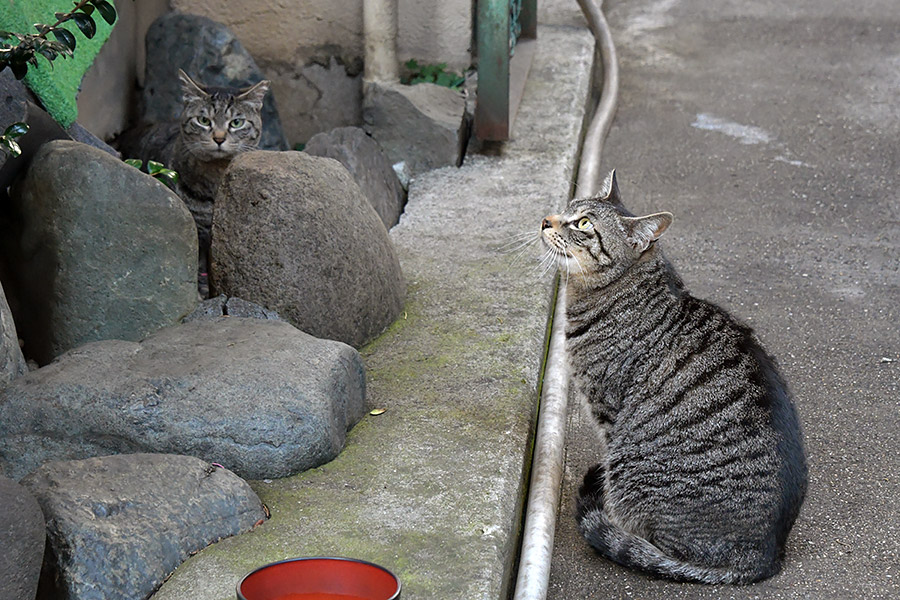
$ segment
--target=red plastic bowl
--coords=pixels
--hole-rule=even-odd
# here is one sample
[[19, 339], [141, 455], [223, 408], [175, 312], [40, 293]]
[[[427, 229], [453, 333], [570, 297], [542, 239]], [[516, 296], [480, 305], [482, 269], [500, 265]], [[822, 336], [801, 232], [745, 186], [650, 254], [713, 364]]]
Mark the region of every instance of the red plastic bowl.
[[237, 600], [399, 600], [401, 586], [397, 577], [385, 568], [361, 560], [342, 558], [317, 557], [291, 559], [266, 565], [245, 576], [237, 585]]

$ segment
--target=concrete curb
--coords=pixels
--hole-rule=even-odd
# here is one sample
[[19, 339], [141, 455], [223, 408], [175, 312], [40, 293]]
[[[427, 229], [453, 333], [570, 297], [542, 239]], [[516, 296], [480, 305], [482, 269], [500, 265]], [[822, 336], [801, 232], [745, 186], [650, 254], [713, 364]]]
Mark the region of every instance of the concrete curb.
[[593, 65], [594, 40], [586, 28], [544, 27], [539, 29], [538, 48], [511, 140], [497, 156], [470, 156], [462, 167], [431, 171], [413, 182], [405, 215], [391, 233], [410, 289], [402, 317], [362, 352], [366, 364], [369, 408], [385, 408], [383, 415], [368, 416], [350, 432], [344, 452], [331, 463], [288, 479], [254, 482], [253, 487], [271, 510], [272, 518], [251, 533], [216, 543], [182, 565], [153, 600], [231, 600], [238, 579], [261, 564], [298, 556], [326, 555], [347, 556], [376, 562], [394, 571], [403, 582], [403, 600], [497, 599], [508, 597], [514, 573], [528, 474], [543, 350], [551, 299], [551, 280], [540, 278], [537, 244], [529, 257], [518, 261], [498, 249], [525, 232], [536, 231], [541, 217], [564, 206], [570, 195]]

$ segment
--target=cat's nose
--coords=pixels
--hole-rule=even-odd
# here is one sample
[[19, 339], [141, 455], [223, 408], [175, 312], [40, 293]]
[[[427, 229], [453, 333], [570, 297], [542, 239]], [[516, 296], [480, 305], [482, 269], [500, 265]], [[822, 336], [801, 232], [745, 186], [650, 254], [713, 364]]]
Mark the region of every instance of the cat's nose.
[[542, 220], [541, 225], [541, 230], [553, 227], [552, 217], [546, 217]]
[[214, 141], [219, 145], [221, 146], [224, 142], [226, 138], [226, 136], [225, 132], [215, 131], [212, 136]]

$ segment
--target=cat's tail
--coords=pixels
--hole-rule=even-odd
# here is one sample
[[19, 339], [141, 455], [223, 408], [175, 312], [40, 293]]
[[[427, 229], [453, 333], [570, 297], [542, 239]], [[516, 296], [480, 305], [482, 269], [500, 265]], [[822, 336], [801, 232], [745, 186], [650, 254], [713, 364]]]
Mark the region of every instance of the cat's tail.
[[641, 570], [657, 576], [684, 582], [693, 582], [711, 584], [748, 584], [771, 576], [778, 570], [776, 565], [769, 565], [770, 569], [754, 568], [747, 572], [735, 569], [708, 567], [692, 564], [674, 558], [646, 539], [630, 532], [611, 522], [603, 508], [601, 487], [602, 469], [598, 466], [591, 470], [586, 477], [578, 499], [577, 519], [579, 530], [589, 543], [604, 557], [627, 567]]

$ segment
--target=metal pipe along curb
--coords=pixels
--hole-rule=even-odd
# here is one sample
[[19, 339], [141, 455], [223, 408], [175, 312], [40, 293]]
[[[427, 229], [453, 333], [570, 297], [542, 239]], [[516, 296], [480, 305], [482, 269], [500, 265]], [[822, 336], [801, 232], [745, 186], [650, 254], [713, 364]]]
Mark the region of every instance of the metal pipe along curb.
[[[565, 437], [568, 391], [568, 371], [565, 353], [565, 286], [560, 283], [555, 304], [544, 376], [532, 470], [514, 600], [544, 600], [547, 594], [557, 515], [559, 507], [565, 452]], [[618, 67], [615, 49], [607, 23], [597, 3], [592, 0], [577, 0], [596, 39], [603, 63], [603, 78], [601, 95], [584, 139], [576, 184], [576, 192], [580, 197], [598, 192], [601, 179], [599, 170], [602, 145], [610, 127], [618, 99]]]
[[565, 318], [565, 287], [560, 285], [557, 295], [546, 362], [529, 492], [514, 600], [543, 600], [546, 596], [549, 580], [553, 544], [563, 471], [568, 385], [568, 372], [565, 356], [564, 322]]
[[582, 144], [582, 151], [576, 185], [576, 194], [583, 197], [597, 193], [601, 182], [600, 163], [603, 143], [611, 125], [618, 101], [619, 75], [616, 51], [608, 25], [599, 5], [592, 0], [577, 0], [587, 20], [597, 43], [603, 65], [602, 93]]

